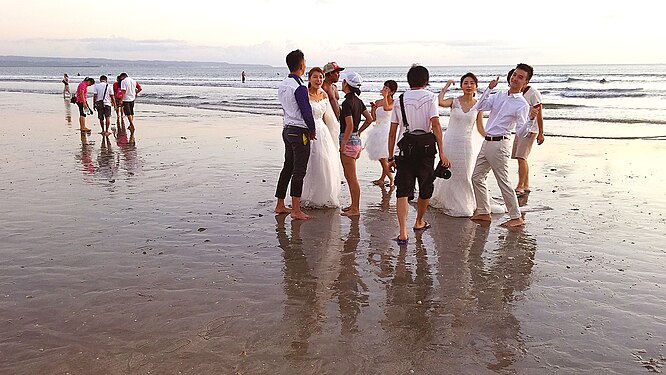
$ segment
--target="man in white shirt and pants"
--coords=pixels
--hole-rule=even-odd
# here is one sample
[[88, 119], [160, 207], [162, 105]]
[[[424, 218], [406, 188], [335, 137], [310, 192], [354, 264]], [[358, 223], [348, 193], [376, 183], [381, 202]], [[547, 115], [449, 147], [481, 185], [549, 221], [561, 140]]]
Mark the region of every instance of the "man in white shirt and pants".
[[508, 165], [511, 152], [510, 133], [516, 126], [516, 137], [525, 136], [531, 123], [530, 116], [530, 106], [523, 97], [522, 90], [532, 77], [533, 67], [522, 63], [517, 65], [511, 78], [508, 92], [501, 91], [494, 95], [490, 96], [490, 92], [498, 83], [499, 77], [492, 81], [477, 102], [476, 106], [479, 111], [490, 111], [489, 118], [486, 127], [486, 136], [477, 159], [472, 176], [472, 180], [477, 206], [475, 214], [471, 219], [482, 221], [491, 221], [491, 210], [486, 180], [488, 173], [492, 169], [499, 186], [510, 217], [502, 226], [511, 227], [520, 226], [524, 224], [516, 194], [508, 177]]

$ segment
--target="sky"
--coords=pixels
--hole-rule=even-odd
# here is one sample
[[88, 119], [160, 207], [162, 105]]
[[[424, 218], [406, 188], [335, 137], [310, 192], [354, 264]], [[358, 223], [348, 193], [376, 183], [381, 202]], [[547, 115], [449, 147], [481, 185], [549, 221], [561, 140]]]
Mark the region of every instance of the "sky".
[[205, 61], [282, 66], [287, 52], [299, 48], [304, 52], [309, 66], [322, 65], [329, 61], [336, 61], [343, 66], [398, 66], [419, 63], [426, 65], [510, 65], [521, 62], [537, 65], [564, 64], [639, 64], [666, 63], [666, 30], [661, 12], [654, 10], [655, 3], [644, 0], [595, 2], [583, 0], [535, 1], [520, 2], [499, 0], [457, 1], [435, 1], [427, 0], [393, 1], [314, 0], [306, 1], [280, 0], [205, 1], [201, 0], [173, 1], [142, 0], [86, 1], [22, 0], [3, 3], [3, 20], [0, 24], [0, 55], [158, 60]]

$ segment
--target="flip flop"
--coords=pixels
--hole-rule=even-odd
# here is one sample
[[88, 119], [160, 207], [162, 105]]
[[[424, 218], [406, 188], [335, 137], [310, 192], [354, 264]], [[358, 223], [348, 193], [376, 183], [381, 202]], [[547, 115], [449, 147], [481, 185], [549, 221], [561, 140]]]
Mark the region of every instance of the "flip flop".
[[397, 236], [397, 237], [393, 239], [399, 246], [404, 246], [408, 244], [408, 239], [400, 239], [400, 236]]
[[426, 221], [424, 226], [419, 228], [414, 227], [413, 230], [416, 231], [424, 231], [430, 228], [431, 226], [431, 224], [430, 223]]

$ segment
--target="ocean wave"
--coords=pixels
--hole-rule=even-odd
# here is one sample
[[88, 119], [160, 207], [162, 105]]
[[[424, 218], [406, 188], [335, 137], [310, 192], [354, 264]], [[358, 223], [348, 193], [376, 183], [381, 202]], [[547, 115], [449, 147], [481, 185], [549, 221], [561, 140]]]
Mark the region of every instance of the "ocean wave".
[[600, 92], [578, 91], [572, 92], [563, 92], [560, 94], [562, 97], [573, 98], [596, 99], [594, 98], [627, 98], [646, 97], [647, 95], [646, 93], [638, 92]]

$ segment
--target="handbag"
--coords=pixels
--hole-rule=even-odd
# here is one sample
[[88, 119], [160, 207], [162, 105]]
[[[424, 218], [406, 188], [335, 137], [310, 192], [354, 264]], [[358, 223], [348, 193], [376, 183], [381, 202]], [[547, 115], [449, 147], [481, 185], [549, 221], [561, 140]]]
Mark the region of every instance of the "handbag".
[[70, 102], [74, 104], [78, 103], [77, 102], [76, 94], [72, 94], [74, 95], [71, 95]]
[[399, 156], [411, 158], [416, 157], [433, 157], [437, 154], [436, 145], [436, 138], [432, 132], [425, 132], [421, 130], [409, 131], [409, 127], [404, 106], [403, 93], [399, 97], [403, 122], [405, 130], [401, 139], [397, 144], [400, 150]]
[[99, 111], [103, 111], [104, 109], [104, 99], [106, 95], [107, 89], [108, 91], [108, 83], [107, 83], [105, 88], [104, 93], [102, 97], [102, 100], [99, 100], [95, 101], [95, 108]]

